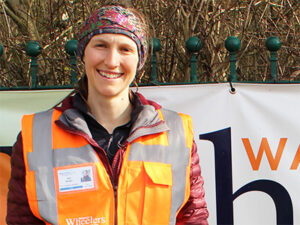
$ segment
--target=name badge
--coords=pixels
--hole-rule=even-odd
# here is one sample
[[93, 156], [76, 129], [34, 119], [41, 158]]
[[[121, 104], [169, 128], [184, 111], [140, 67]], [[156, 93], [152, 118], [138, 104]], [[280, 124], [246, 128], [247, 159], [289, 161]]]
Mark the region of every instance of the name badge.
[[78, 191], [83, 191], [92, 190], [96, 188], [95, 175], [95, 166], [93, 165], [76, 165], [72, 166], [56, 168], [56, 173], [58, 190], [60, 193], [64, 193]]

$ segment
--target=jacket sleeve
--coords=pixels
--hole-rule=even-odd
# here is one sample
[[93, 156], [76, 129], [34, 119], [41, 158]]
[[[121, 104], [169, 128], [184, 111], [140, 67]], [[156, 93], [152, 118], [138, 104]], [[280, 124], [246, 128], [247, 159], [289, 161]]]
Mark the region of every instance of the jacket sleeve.
[[203, 184], [204, 183], [203, 179], [201, 175], [201, 171], [199, 163], [199, 157], [197, 151], [197, 147], [195, 142], [193, 142], [192, 150], [190, 174], [190, 197], [185, 205], [177, 215], [177, 225], [208, 225], [207, 219], [209, 214], [207, 208], [206, 202], [204, 197], [205, 195]]
[[36, 218], [32, 213], [29, 206], [25, 186], [25, 165], [23, 155], [22, 134], [21, 136], [21, 132], [18, 136], [17, 141], [13, 147], [11, 159], [11, 176], [8, 187], [9, 189], [7, 201], [7, 212], [6, 221], [8, 225], [21, 225], [19, 224], [26, 225], [36, 225], [45, 224], [44, 222]]

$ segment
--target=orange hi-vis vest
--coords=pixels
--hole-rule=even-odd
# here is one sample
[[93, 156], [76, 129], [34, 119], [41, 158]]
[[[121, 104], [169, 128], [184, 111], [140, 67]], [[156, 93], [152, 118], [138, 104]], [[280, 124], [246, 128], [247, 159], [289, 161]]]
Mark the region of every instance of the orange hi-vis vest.
[[176, 216], [187, 201], [190, 194], [190, 174], [191, 152], [193, 141], [193, 130], [190, 116], [163, 109], [157, 110], [161, 121], [143, 131], [145, 126], [140, 127], [127, 138], [128, 142], [119, 177], [117, 190], [114, 189], [109, 176], [102, 162], [93, 148], [84, 137], [71, 130], [66, 131], [54, 122], [64, 116], [60, 111], [54, 109], [45, 112], [24, 116], [22, 120], [22, 133], [25, 165], [26, 171], [26, 190], [30, 208], [33, 214], [47, 224], [86, 225], [90, 224], [97, 225], [126, 225], [170, 225], [176, 224]]

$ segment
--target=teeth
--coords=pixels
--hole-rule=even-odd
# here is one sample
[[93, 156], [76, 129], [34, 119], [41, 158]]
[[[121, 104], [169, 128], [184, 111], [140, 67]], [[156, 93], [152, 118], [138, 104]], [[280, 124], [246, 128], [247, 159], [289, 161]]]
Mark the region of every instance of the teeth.
[[123, 74], [124, 73], [112, 73], [114, 74], [101, 71], [98, 71], [101, 76], [111, 79], [113, 79], [121, 77]]

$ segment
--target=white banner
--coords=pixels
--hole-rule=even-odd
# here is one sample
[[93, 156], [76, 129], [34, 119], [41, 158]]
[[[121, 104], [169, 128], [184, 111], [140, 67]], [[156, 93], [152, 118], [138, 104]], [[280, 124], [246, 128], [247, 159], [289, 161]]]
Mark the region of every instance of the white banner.
[[61, 101], [61, 100], [73, 90], [47, 90], [31, 91], [0, 91], [0, 146], [11, 146], [15, 142], [17, 134], [19, 133], [21, 126], [21, 121], [22, 115], [26, 114], [30, 114], [41, 111], [51, 108]]
[[[138, 91], [167, 108], [191, 115], [194, 123], [194, 137], [198, 147], [202, 172], [205, 182], [206, 198], [210, 214], [209, 224], [265, 225], [282, 224], [300, 224], [300, 181], [299, 168], [300, 160], [299, 136], [300, 130], [300, 121], [298, 117], [300, 113], [300, 85], [294, 84], [234, 84], [236, 94], [231, 94], [229, 84], [203, 84], [197, 85], [146, 87], [139, 87]], [[0, 112], [0, 146], [11, 146], [20, 128], [20, 119], [22, 114], [34, 112], [50, 108], [71, 91], [69, 90], [48, 91], [0, 92], [1, 107]]]

